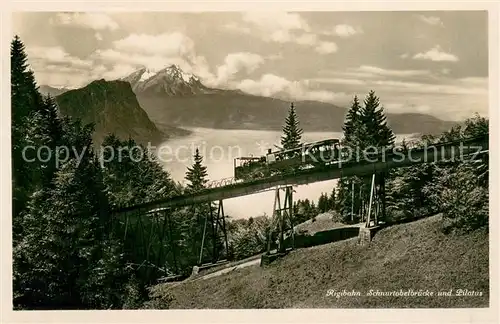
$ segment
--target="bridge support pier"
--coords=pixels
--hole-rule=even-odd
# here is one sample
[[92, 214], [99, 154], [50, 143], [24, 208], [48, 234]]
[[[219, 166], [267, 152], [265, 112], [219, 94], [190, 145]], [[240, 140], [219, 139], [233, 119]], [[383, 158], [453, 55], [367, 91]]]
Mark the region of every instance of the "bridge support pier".
[[[292, 249], [294, 245], [294, 235], [293, 212], [293, 186], [285, 186], [287, 187], [276, 188], [271, 226], [269, 233], [267, 245], [267, 254], [270, 254], [271, 248], [272, 235], [275, 229], [278, 228], [278, 247], [277, 249], [278, 253], [283, 253], [286, 251], [285, 240], [285, 235], [287, 231], [290, 231], [289, 236]], [[280, 196], [284, 191], [284, 197]]]
[[[223, 201], [219, 200], [216, 207], [214, 208], [213, 202], [208, 203], [208, 211], [205, 216], [205, 221], [200, 252], [198, 264], [201, 265], [205, 248], [205, 243], [208, 235], [210, 235], [212, 243], [211, 250], [211, 260], [213, 264], [219, 261], [221, 254], [227, 258], [229, 258], [228, 240], [227, 235], [225, 217], [223, 205]], [[210, 230], [210, 234], [206, 233]], [[215, 213], [216, 208], [217, 212]]]
[[[370, 193], [368, 209], [366, 217], [365, 227], [368, 228], [374, 226], [378, 226], [380, 220], [386, 220], [386, 212], [385, 179], [385, 173], [381, 173], [375, 174], [375, 172], [372, 176]], [[373, 226], [371, 223], [373, 219], [373, 224]], [[373, 218], [372, 217], [372, 210], [373, 212]]]

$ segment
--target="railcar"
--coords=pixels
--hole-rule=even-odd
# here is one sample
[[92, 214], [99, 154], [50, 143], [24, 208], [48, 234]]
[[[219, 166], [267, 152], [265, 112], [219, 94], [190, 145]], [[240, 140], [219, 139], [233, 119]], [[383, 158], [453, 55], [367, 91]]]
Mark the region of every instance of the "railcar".
[[339, 158], [340, 147], [338, 138], [325, 140], [314, 142], [304, 144], [292, 149], [280, 150], [272, 152], [270, 148], [266, 155], [259, 157], [242, 157], [234, 159], [234, 175], [236, 179], [245, 180], [266, 177], [280, 173], [284, 173], [295, 170], [300, 170], [305, 168], [316, 167], [336, 162]]

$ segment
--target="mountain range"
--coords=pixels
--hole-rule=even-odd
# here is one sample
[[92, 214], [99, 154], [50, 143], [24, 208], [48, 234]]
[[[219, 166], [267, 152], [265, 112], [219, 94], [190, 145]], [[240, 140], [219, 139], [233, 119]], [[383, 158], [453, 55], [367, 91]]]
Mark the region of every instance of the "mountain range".
[[[222, 129], [236, 129], [281, 130], [290, 102], [276, 98], [257, 96], [244, 93], [239, 90], [232, 90], [212, 89], [204, 86], [196, 76], [184, 73], [178, 66], [172, 65], [155, 73], [143, 68], [122, 79], [130, 82], [140, 104], [154, 122], [167, 122], [178, 127], [200, 127]], [[301, 126], [306, 131], [324, 131], [341, 132], [347, 109], [333, 104], [311, 101], [299, 101], [295, 103]], [[394, 132], [399, 134], [420, 133], [438, 133], [450, 128], [455, 123], [441, 120], [433, 116], [419, 113], [405, 113], [397, 114], [387, 113], [387, 119]]]
[[[282, 99], [250, 95], [238, 90], [229, 90], [210, 88], [204, 85], [196, 75], [186, 73], [175, 65], [170, 65], [159, 71], [152, 71], [145, 68], [140, 69], [116, 81], [97, 80], [82, 88], [74, 90], [41, 86], [40, 91], [45, 94], [49, 93], [55, 97], [62, 113], [81, 118], [85, 121], [96, 123], [96, 139], [102, 139], [108, 132], [114, 132], [121, 137], [131, 136], [140, 142], [157, 141], [173, 136], [182, 136], [190, 133], [181, 127], [199, 127], [221, 129], [281, 130], [290, 102]], [[295, 104], [301, 127], [306, 131], [318, 131], [341, 132], [347, 109], [333, 104], [313, 101], [296, 101]], [[441, 120], [433, 116], [419, 113], [386, 113], [388, 123], [396, 134], [437, 134], [452, 127], [455, 123]]]

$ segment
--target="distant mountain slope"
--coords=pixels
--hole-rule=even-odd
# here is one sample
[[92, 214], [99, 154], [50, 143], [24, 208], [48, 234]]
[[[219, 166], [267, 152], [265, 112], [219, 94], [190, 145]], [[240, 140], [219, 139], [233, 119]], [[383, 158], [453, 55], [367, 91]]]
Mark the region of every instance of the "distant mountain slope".
[[61, 88], [56, 88], [49, 86], [45, 85], [41, 85], [39, 88], [39, 92], [44, 95], [49, 95], [49, 94], [53, 97], [57, 96], [65, 92], [70, 90], [71, 89]]
[[[290, 103], [279, 99], [249, 95], [233, 91], [221, 91], [216, 93], [191, 96], [166, 96], [138, 93], [137, 98], [140, 104], [155, 123], [163, 121], [168, 121], [174, 125], [188, 127], [203, 127], [221, 129], [281, 130]], [[347, 109], [331, 104], [312, 101], [296, 102], [296, 108], [302, 128], [306, 131], [322, 131], [341, 132]], [[449, 128], [456, 123], [441, 120], [429, 115], [414, 113], [406, 113], [402, 114], [387, 114], [388, 123], [397, 134], [421, 133], [439, 133]]]
[[[143, 68], [122, 79], [130, 83], [140, 104], [156, 124], [167, 123], [178, 126], [229, 129], [281, 130], [289, 105], [288, 101], [273, 98], [250, 95], [237, 90], [230, 90], [212, 89], [204, 86], [196, 76], [184, 73], [178, 66], [172, 65], [158, 72], [154, 72]], [[331, 104], [313, 101], [296, 102], [297, 111], [302, 126], [305, 131], [322, 131], [341, 132], [347, 109]], [[439, 133], [449, 128], [456, 123], [441, 120], [433, 116], [416, 113], [404, 113], [400, 114], [387, 114], [388, 121], [394, 132], [399, 134], [406, 133]]]
[[[80, 118], [86, 123], [95, 123], [95, 127], [94, 142], [101, 143], [105, 136], [110, 133], [113, 133], [122, 139], [127, 139], [130, 137], [141, 143], [146, 144], [150, 142], [154, 145], [167, 138], [167, 135], [158, 129], [154, 123], [150, 120], [146, 112], [141, 108], [129, 83], [122, 81], [113, 81], [97, 80], [80, 89], [70, 90], [56, 97], [56, 100], [62, 114]], [[174, 127], [170, 127], [170, 131], [174, 133], [178, 130]]]

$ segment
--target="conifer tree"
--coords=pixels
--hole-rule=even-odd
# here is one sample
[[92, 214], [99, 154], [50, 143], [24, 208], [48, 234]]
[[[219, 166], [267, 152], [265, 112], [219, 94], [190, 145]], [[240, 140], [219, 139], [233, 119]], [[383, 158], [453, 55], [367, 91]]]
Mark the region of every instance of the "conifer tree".
[[344, 221], [350, 220], [351, 208], [351, 193], [349, 185], [349, 178], [340, 178], [337, 182], [337, 187], [336, 206], [335, 210], [339, 213]]
[[336, 207], [336, 193], [335, 188], [333, 188], [328, 201], [329, 201], [329, 210], [334, 210]]
[[353, 147], [357, 144], [359, 131], [361, 126], [360, 122], [360, 118], [361, 106], [357, 96], [354, 96], [354, 98], [350, 108], [348, 112], [343, 126], [344, 138], [344, 144]]
[[[186, 211], [189, 217], [185, 217], [182, 226], [182, 230], [186, 235], [183, 244], [187, 249], [187, 253], [191, 256], [189, 262], [191, 266], [199, 262], [199, 256], [202, 238], [205, 226], [205, 218], [209, 215], [212, 205], [201, 204], [199, 205], [193, 206]], [[199, 149], [197, 148], [194, 155], [194, 161], [192, 167], [189, 167], [186, 173], [185, 179], [188, 180], [187, 189], [188, 192], [196, 192], [203, 189], [208, 181], [207, 176], [208, 175], [206, 166], [203, 165], [203, 158], [200, 154]], [[207, 228], [204, 247], [204, 251], [213, 248], [208, 231], [213, 227], [209, 224], [207, 224]]]
[[[25, 144], [38, 148], [45, 147], [46, 149], [40, 151], [40, 157], [30, 159], [34, 162], [29, 162], [29, 166], [31, 170], [32, 178], [32, 185], [39, 187], [47, 187], [52, 185], [52, 179], [57, 168], [56, 161], [56, 156], [64, 152], [56, 152], [56, 148], [60, 145], [63, 137], [62, 122], [58, 114], [58, 109], [54, 99], [49, 96], [44, 98], [41, 105], [27, 120], [25, 125], [26, 131], [26, 139]], [[27, 152], [33, 156], [35, 152]]]
[[289, 110], [288, 115], [285, 120], [285, 124], [283, 127], [283, 134], [281, 138], [281, 143], [284, 150], [291, 149], [298, 147], [301, 143], [301, 138], [303, 131], [300, 127], [298, 117], [296, 114], [294, 104], [292, 103]]
[[27, 203], [28, 198], [32, 190], [32, 170], [30, 165], [23, 158], [23, 150], [26, 146], [26, 126], [28, 119], [42, 104], [42, 97], [37, 90], [33, 72], [28, 69], [27, 56], [25, 52], [25, 47], [20, 38], [16, 35], [11, 43], [11, 114], [11, 132], [12, 154], [13, 210], [13, 231], [15, 235], [20, 229], [18, 220]]
[[194, 162], [192, 166], [188, 170], [186, 173], [185, 179], [189, 181], [187, 186], [189, 191], [194, 192], [198, 191], [204, 188], [206, 183], [208, 182], [207, 175], [208, 175], [206, 166], [202, 164], [204, 158], [200, 155], [198, 147], [194, 155]]
[[318, 200], [317, 207], [319, 212], [325, 212], [326, 204], [324, 192], [323, 194], [322, 192]]
[[385, 115], [383, 109], [380, 105], [379, 99], [372, 89], [364, 100], [364, 105], [361, 111], [360, 122], [363, 126], [360, 130], [360, 145], [364, 148], [369, 146], [382, 147], [390, 146], [394, 144], [395, 136], [387, 124]]

